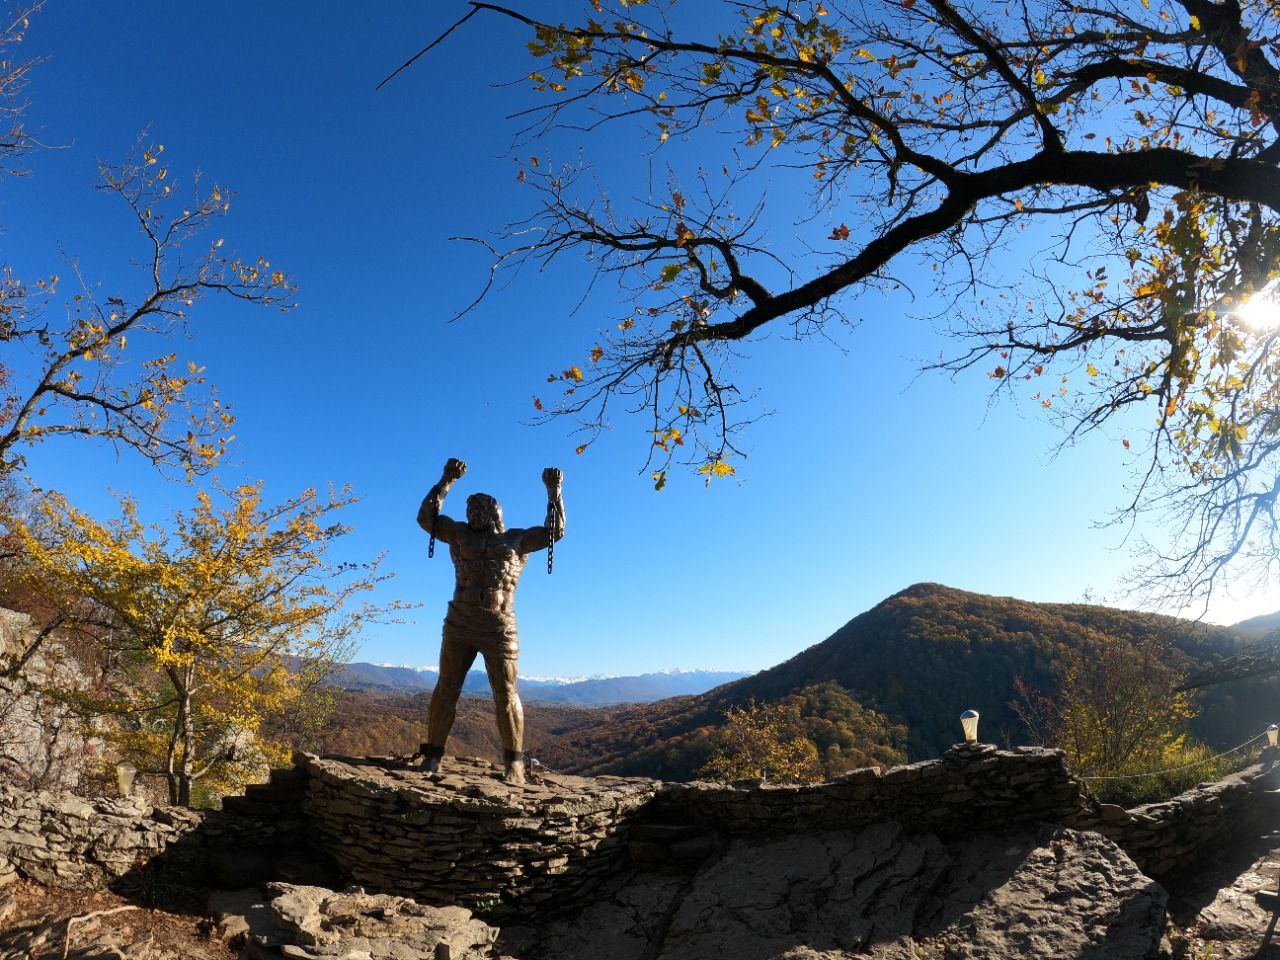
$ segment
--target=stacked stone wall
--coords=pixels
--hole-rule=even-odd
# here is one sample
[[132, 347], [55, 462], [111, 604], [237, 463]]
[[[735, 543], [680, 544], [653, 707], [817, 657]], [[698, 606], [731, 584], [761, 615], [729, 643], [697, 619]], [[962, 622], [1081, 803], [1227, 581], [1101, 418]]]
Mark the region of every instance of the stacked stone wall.
[[1144, 872], [1156, 879], [1168, 878], [1197, 865], [1259, 829], [1268, 826], [1280, 806], [1274, 793], [1280, 773], [1270, 756], [1263, 761], [1213, 783], [1204, 783], [1171, 799], [1127, 809], [1099, 803], [1084, 815], [1071, 820], [1069, 825], [1102, 833], [1123, 848]]
[[726, 784], [701, 782], [665, 785], [654, 804], [654, 815], [675, 820], [687, 820], [733, 835], [853, 828], [893, 820], [914, 831], [956, 835], [995, 830], [1017, 823], [1062, 823], [1081, 814], [1086, 807], [1078, 782], [1067, 771], [1060, 751], [1029, 747], [1000, 752], [993, 747], [955, 748], [942, 758], [887, 769], [865, 768], [820, 784], [775, 785], [752, 783]]
[[509, 786], [498, 781], [495, 769], [485, 761], [445, 758], [442, 776], [429, 776], [396, 763], [359, 759], [321, 758], [303, 755], [298, 762], [310, 779], [304, 808], [317, 829], [313, 840], [355, 881], [371, 890], [396, 893], [439, 904], [460, 903], [489, 911], [518, 904], [529, 908], [553, 899], [569, 902], [617, 868], [626, 856], [629, 824], [648, 806], [661, 785], [655, 780], [613, 777], [590, 778], [550, 775], [523, 786]]
[[263, 804], [265, 816], [153, 806], [138, 799], [109, 798], [85, 799], [67, 794], [27, 791], [0, 783], [0, 876], [11, 870], [30, 879], [67, 888], [94, 889], [112, 886], [128, 877], [138, 884], [193, 885], [210, 882], [238, 886], [268, 878], [275, 864], [302, 845], [303, 828], [298, 816], [298, 803]]
[[159, 808], [135, 800], [85, 799], [0, 785], [0, 884], [13, 873], [68, 888], [103, 887], [142, 872], [235, 887], [268, 879], [299, 881], [281, 868], [289, 860], [315, 868], [311, 847], [336, 861], [335, 885], [344, 877], [375, 891], [490, 910], [568, 905], [591, 893], [599, 880], [632, 858], [691, 866], [733, 838], [852, 830], [892, 820], [914, 833], [959, 837], [1040, 823], [1097, 831], [1120, 845], [1149, 877], [1167, 879], [1224, 849], [1276, 813], [1274, 758], [1166, 801], [1126, 810], [1089, 800], [1056, 751], [1028, 748], [1006, 751], [983, 747], [954, 750], [936, 760], [886, 770], [864, 769], [827, 783], [810, 785], [666, 783], [637, 778], [548, 776], [519, 788], [501, 783], [492, 764], [447, 758], [442, 776], [432, 776], [391, 761], [300, 756], [296, 770], [274, 772], [272, 782], [227, 801], [222, 812]]
[[104, 887], [173, 846], [205, 825], [207, 814], [180, 809], [153, 808], [139, 801], [102, 799], [88, 800], [68, 795], [26, 791], [0, 786], [0, 856], [10, 861], [20, 874], [48, 884], [82, 889]]

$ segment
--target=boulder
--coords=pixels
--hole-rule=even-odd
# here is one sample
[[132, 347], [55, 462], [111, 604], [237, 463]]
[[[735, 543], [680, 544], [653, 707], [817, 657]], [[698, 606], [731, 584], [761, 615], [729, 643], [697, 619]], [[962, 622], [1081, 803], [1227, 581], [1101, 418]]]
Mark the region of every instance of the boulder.
[[209, 905], [221, 930], [248, 960], [347, 960], [358, 957], [362, 960], [487, 960], [493, 956], [492, 945], [499, 932], [461, 906], [431, 907], [397, 896], [366, 894], [357, 887], [343, 893], [320, 887], [276, 883], [268, 885], [266, 902], [255, 900], [250, 891], [214, 894]]
[[839, 960], [870, 957], [884, 960], [1000, 960], [1018, 957], [1088, 958], [1092, 960], [1147, 960], [1158, 954], [1164, 930], [1167, 895], [1159, 885], [1142, 874], [1120, 847], [1098, 835], [1050, 827], [948, 840], [929, 834], [911, 834], [894, 824], [881, 824], [855, 831], [833, 831], [773, 838], [732, 840], [721, 856], [687, 879], [645, 871], [617, 881], [574, 918], [505, 932], [500, 946], [517, 956], [553, 960], [582, 960], [607, 955], [613, 960], [681, 960], [692, 957], [731, 957], [735, 960]]

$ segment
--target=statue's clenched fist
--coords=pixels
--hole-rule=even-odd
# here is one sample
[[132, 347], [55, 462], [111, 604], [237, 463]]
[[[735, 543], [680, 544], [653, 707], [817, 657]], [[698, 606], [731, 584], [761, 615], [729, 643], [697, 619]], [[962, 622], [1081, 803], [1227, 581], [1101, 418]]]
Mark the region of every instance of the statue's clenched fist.
[[559, 468], [549, 467], [542, 472], [542, 479], [546, 487], [550, 490], [557, 490], [561, 487], [562, 481], [562, 472]]
[[456, 481], [465, 475], [466, 469], [466, 464], [458, 458], [449, 458], [444, 469], [444, 476], [447, 480]]

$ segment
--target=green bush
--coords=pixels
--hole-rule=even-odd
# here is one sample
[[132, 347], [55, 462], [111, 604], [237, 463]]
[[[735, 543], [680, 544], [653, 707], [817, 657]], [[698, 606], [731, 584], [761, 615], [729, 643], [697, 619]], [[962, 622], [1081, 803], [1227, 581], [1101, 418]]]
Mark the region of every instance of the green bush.
[[[1193, 788], [1201, 783], [1213, 781], [1244, 768], [1257, 759], [1257, 750], [1252, 748], [1225, 756], [1218, 756], [1214, 748], [1182, 736], [1166, 747], [1155, 770], [1148, 766], [1144, 769], [1117, 770], [1112, 775], [1127, 779], [1086, 779], [1085, 784], [1090, 793], [1100, 801], [1128, 807], [1168, 799]], [[1150, 770], [1154, 775], [1140, 776]]]

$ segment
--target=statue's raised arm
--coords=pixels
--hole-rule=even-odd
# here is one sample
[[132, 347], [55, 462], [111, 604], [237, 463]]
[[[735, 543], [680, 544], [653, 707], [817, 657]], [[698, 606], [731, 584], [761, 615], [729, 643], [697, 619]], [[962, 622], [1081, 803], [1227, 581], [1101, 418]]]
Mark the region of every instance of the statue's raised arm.
[[549, 547], [564, 536], [565, 522], [565, 514], [562, 495], [562, 473], [558, 468], [548, 467], [542, 472], [542, 479], [547, 491], [548, 501], [546, 517], [543, 525], [528, 528], [524, 531], [521, 541], [521, 552], [526, 554]]
[[422, 502], [417, 517], [418, 525], [434, 538], [450, 544], [454, 542], [457, 523], [440, 512], [447, 494], [453, 483], [466, 474], [466, 464], [458, 458], [449, 458], [445, 465], [441, 478], [430, 490]]

